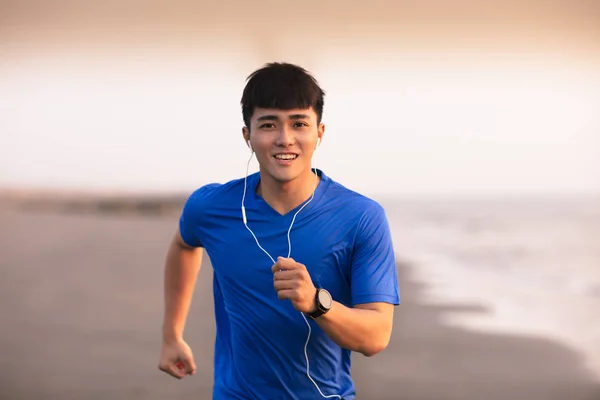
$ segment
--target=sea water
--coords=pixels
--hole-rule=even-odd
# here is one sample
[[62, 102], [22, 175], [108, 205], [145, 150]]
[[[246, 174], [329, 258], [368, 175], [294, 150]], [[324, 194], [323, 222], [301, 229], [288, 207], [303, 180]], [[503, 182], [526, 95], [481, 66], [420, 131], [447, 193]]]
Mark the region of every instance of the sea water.
[[471, 329], [539, 336], [558, 340], [583, 354], [590, 370], [600, 381], [600, 198], [581, 199], [477, 200], [381, 200], [387, 212], [399, 260], [412, 265], [415, 278], [426, 285], [426, 301], [430, 303], [476, 303], [490, 309], [485, 313], [448, 313], [444, 322]]

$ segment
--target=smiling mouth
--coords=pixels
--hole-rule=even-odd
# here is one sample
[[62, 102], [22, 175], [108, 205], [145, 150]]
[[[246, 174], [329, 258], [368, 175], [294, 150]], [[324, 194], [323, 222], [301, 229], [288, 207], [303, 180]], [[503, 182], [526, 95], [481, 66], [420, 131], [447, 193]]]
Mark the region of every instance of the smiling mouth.
[[287, 161], [296, 159], [299, 156], [296, 154], [277, 154], [273, 157], [279, 160], [283, 160]]

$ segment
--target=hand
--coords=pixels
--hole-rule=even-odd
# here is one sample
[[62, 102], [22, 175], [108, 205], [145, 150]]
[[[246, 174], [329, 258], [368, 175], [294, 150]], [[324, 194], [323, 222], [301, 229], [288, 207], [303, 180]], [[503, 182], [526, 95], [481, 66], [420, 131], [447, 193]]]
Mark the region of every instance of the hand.
[[280, 300], [289, 299], [296, 310], [305, 313], [313, 312], [316, 308], [315, 296], [316, 294], [316, 289], [306, 268], [303, 264], [298, 263], [291, 258], [278, 257], [277, 262], [273, 265], [272, 269], [274, 281], [274, 287]]
[[178, 379], [182, 379], [187, 375], [194, 375], [196, 371], [196, 367], [194, 362], [193, 355], [189, 346], [182, 339], [177, 341], [169, 342], [163, 342], [159, 364], [159, 369]]

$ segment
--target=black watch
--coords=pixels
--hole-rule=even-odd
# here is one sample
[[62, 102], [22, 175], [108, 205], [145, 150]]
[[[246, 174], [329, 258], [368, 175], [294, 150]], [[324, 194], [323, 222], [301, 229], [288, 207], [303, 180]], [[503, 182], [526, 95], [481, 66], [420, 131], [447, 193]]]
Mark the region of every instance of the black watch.
[[317, 288], [315, 299], [316, 310], [311, 313], [306, 313], [310, 318], [315, 319], [320, 316], [328, 312], [331, 308], [333, 301], [331, 294], [325, 289]]

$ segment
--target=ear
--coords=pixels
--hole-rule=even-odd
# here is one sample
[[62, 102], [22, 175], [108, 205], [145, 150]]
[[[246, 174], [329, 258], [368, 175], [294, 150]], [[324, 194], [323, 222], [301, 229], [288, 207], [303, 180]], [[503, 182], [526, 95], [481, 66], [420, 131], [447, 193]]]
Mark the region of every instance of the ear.
[[249, 148], [250, 148], [252, 152], [254, 151], [251, 145], [250, 140], [250, 132], [248, 128], [247, 127], [243, 127], [242, 129], [242, 133], [244, 140]]
[[317, 143], [315, 149], [316, 150], [321, 144], [325, 131], [325, 125], [322, 123], [320, 123], [318, 129], [317, 133], [318, 135]]

